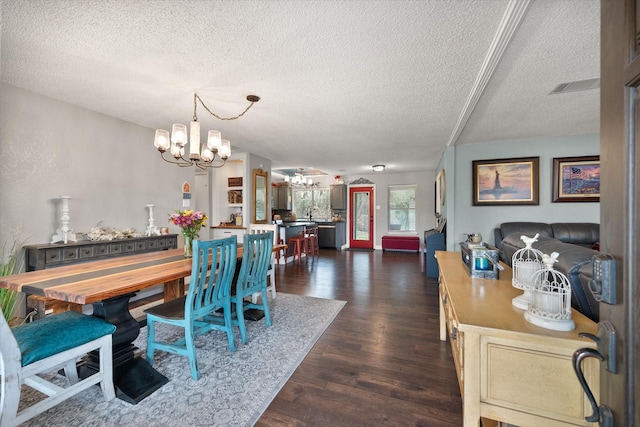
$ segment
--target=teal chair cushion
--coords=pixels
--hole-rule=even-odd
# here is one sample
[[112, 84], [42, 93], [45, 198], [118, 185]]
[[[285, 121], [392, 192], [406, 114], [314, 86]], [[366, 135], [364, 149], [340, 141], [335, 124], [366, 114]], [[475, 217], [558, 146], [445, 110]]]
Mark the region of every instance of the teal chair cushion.
[[117, 327], [104, 320], [94, 316], [80, 314], [74, 311], [68, 311], [59, 314], [51, 315], [39, 320], [12, 328], [13, 334], [18, 344], [22, 357], [22, 367], [53, 355], [79, 346], [108, 334], [112, 334]]

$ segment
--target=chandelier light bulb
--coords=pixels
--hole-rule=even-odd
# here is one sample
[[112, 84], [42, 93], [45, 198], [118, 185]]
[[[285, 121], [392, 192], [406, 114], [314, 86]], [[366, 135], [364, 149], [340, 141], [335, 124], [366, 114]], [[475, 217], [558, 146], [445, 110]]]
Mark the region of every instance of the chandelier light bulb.
[[157, 129], [155, 135], [154, 142], [154, 146], [159, 150], [163, 152], [168, 150], [170, 147], [170, 136], [168, 131], [161, 129]]
[[214, 155], [211, 150], [210, 150], [205, 146], [203, 146], [201, 156], [202, 160], [207, 161], [205, 162], [210, 162], [213, 160], [214, 156]]
[[187, 130], [185, 125], [181, 124], [173, 124], [172, 129], [171, 138], [171, 142], [177, 146], [184, 147], [187, 143]]
[[217, 153], [220, 149], [222, 144], [221, 139], [221, 134], [219, 131], [215, 130], [209, 130], [208, 134], [207, 147], [210, 150], [214, 153]]
[[231, 153], [230, 145], [230, 141], [228, 140], [224, 140], [223, 138], [222, 143], [219, 153], [220, 153], [220, 157], [225, 160], [229, 158]]

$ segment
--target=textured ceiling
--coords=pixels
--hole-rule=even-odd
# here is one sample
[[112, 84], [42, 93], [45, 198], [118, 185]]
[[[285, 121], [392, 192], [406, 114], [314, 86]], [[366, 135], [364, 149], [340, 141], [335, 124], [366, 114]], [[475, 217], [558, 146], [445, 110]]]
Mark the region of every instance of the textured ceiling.
[[[447, 145], [599, 132], [599, 90], [547, 95], [560, 83], [599, 77], [599, 0], [533, 0], [484, 89], [471, 110], [466, 106], [506, 10], [513, 4], [505, 0], [346, 1], [48, 0], [2, 0], [1, 78], [4, 82], [144, 126], [169, 129], [174, 122], [186, 123], [192, 118], [194, 90], [218, 115], [234, 116], [246, 108], [248, 93], [262, 97], [246, 115], [235, 121], [218, 121], [199, 107], [198, 116], [204, 131], [217, 128], [232, 144], [232, 150], [247, 151], [272, 159], [272, 168], [316, 168], [331, 174], [354, 175], [370, 172], [372, 164], [387, 164], [386, 173], [434, 170]], [[134, 142], [147, 145], [152, 156], [152, 140]], [[466, 112], [471, 113], [461, 126], [458, 119]]]

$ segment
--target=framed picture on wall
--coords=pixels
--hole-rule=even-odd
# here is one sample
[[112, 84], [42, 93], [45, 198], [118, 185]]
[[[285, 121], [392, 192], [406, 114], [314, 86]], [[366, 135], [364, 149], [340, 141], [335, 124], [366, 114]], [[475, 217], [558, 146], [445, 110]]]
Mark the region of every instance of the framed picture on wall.
[[599, 156], [585, 156], [581, 157], [575, 157], [553, 158], [553, 202], [599, 202], [600, 198], [600, 160]]
[[527, 157], [525, 158], [516, 158], [472, 161], [473, 206], [522, 205], [539, 205], [539, 157]]

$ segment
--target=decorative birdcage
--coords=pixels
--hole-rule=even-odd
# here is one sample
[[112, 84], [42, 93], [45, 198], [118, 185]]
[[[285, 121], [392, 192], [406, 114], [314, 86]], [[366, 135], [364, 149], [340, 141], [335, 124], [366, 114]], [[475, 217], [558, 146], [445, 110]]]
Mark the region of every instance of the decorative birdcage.
[[557, 262], [558, 253], [554, 252], [550, 255], [543, 254], [544, 270], [540, 270], [533, 275], [533, 284], [531, 290], [531, 301], [525, 315], [525, 319], [531, 323], [544, 328], [559, 331], [570, 331], [575, 329], [575, 324], [572, 319], [571, 300], [571, 288], [568, 278], [562, 273], [553, 268], [554, 263]]
[[513, 271], [512, 286], [516, 288], [524, 291], [523, 294], [517, 296], [512, 299], [512, 305], [523, 310], [527, 310], [531, 300], [531, 294], [530, 290], [533, 284], [532, 279], [535, 273], [544, 269], [542, 258], [542, 252], [536, 249], [532, 248], [532, 244], [537, 241], [539, 234], [537, 234], [533, 237], [521, 236], [521, 240], [525, 243], [525, 247], [516, 251], [513, 255], [512, 260], [512, 267]]

